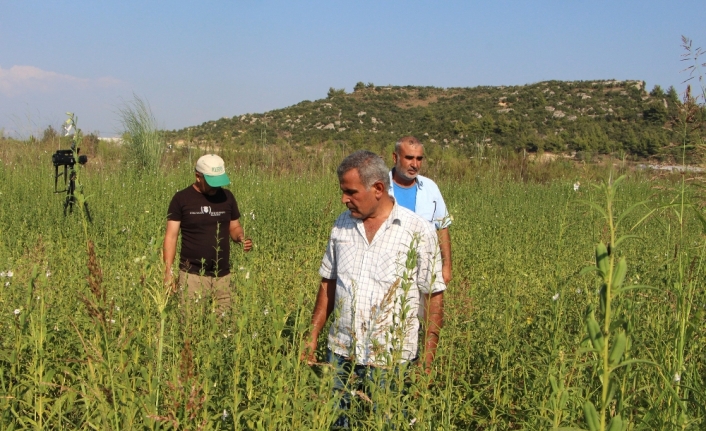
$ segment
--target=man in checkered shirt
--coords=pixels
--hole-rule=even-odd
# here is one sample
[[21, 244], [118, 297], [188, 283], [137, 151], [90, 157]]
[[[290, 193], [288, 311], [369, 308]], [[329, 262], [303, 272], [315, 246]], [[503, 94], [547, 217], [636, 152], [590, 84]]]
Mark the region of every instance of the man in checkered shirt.
[[345, 386], [341, 369], [367, 375], [370, 368], [388, 369], [418, 360], [418, 332], [421, 320], [424, 327], [424, 346], [421, 362], [426, 372], [430, 371], [443, 321], [443, 292], [446, 287], [443, 281], [437, 235], [431, 224], [413, 212], [397, 204], [389, 194], [389, 175], [384, 159], [369, 151], [357, 151], [344, 159], [337, 170], [342, 196], [341, 200], [348, 208], [335, 222], [319, 272], [322, 277], [312, 318], [312, 330], [304, 351], [304, 358], [310, 363], [314, 363], [318, 336], [331, 313], [336, 314], [328, 335], [329, 362], [339, 371], [336, 386]]

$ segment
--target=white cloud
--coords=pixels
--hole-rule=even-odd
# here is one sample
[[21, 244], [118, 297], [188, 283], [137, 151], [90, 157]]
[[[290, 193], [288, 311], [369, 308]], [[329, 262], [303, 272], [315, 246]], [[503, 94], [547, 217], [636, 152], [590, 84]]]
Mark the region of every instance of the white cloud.
[[28, 93], [45, 93], [72, 88], [77, 89], [82, 89], [102, 87], [103, 88], [121, 85], [121, 81], [111, 77], [103, 77], [95, 79], [82, 78], [43, 70], [33, 66], [21, 66], [15, 65], [8, 69], [4, 69], [0, 67], [0, 94], [10, 97]]

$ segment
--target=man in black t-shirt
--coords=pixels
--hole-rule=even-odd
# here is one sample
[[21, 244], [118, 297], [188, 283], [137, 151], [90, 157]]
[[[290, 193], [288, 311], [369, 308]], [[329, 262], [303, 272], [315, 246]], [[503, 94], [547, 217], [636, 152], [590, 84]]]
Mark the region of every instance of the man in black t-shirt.
[[239, 220], [240, 214], [236, 200], [230, 191], [221, 187], [231, 183], [225, 172], [223, 159], [215, 155], [205, 155], [198, 159], [195, 170], [195, 182], [190, 186], [176, 193], [170, 202], [167, 218], [167, 225], [163, 247], [163, 256], [165, 264], [164, 283], [174, 284], [172, 268], [176, 253], [177, 239], [181, 231], [181, 251], [179, 261], [179, 285], [191, 296], [198, 297], [202, 293], [212, 295], [216, 302], [218, 312], [222, 313], [228, 308], [230, 301], [230, 271], [229, 262], [230, 240], [243, 244], [244, 251], [249, 252], [252, 248], [252, 240], [244, 238], [244, 232]]

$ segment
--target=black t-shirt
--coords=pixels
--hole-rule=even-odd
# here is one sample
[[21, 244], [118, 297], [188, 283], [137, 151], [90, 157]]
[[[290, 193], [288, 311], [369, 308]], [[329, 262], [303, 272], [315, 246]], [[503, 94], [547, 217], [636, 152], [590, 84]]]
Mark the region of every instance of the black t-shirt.
[[229, 258], [230, 242], [229, 229], [230, 221], [239, 219], [240, 215], [236, 200], [231, 192], [227, 189], [217, 188], [215, 194], [211, 196], [200, 193], [193, 186], [189, 187], [176, 193], [170, 202], [167, 219], [180, 222], [181, 239], [180, 268], [190, 273], [199, 274], [203, 269], [204, 275], [220, 277], [229, 274]]

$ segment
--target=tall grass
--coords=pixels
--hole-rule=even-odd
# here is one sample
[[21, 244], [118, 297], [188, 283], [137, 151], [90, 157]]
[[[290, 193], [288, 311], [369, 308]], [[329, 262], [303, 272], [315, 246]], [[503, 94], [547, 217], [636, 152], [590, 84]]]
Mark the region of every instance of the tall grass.
[[137, 170], [152, 173], [156, 172], [160, 166], [165, 146], [162, 134], [159, 129], [155, 118], [148, 103], [135, 95], [133, 100], [125, 104], [118, 112], [123, 129], [123, 141], [128, 150], [129, 161]]

